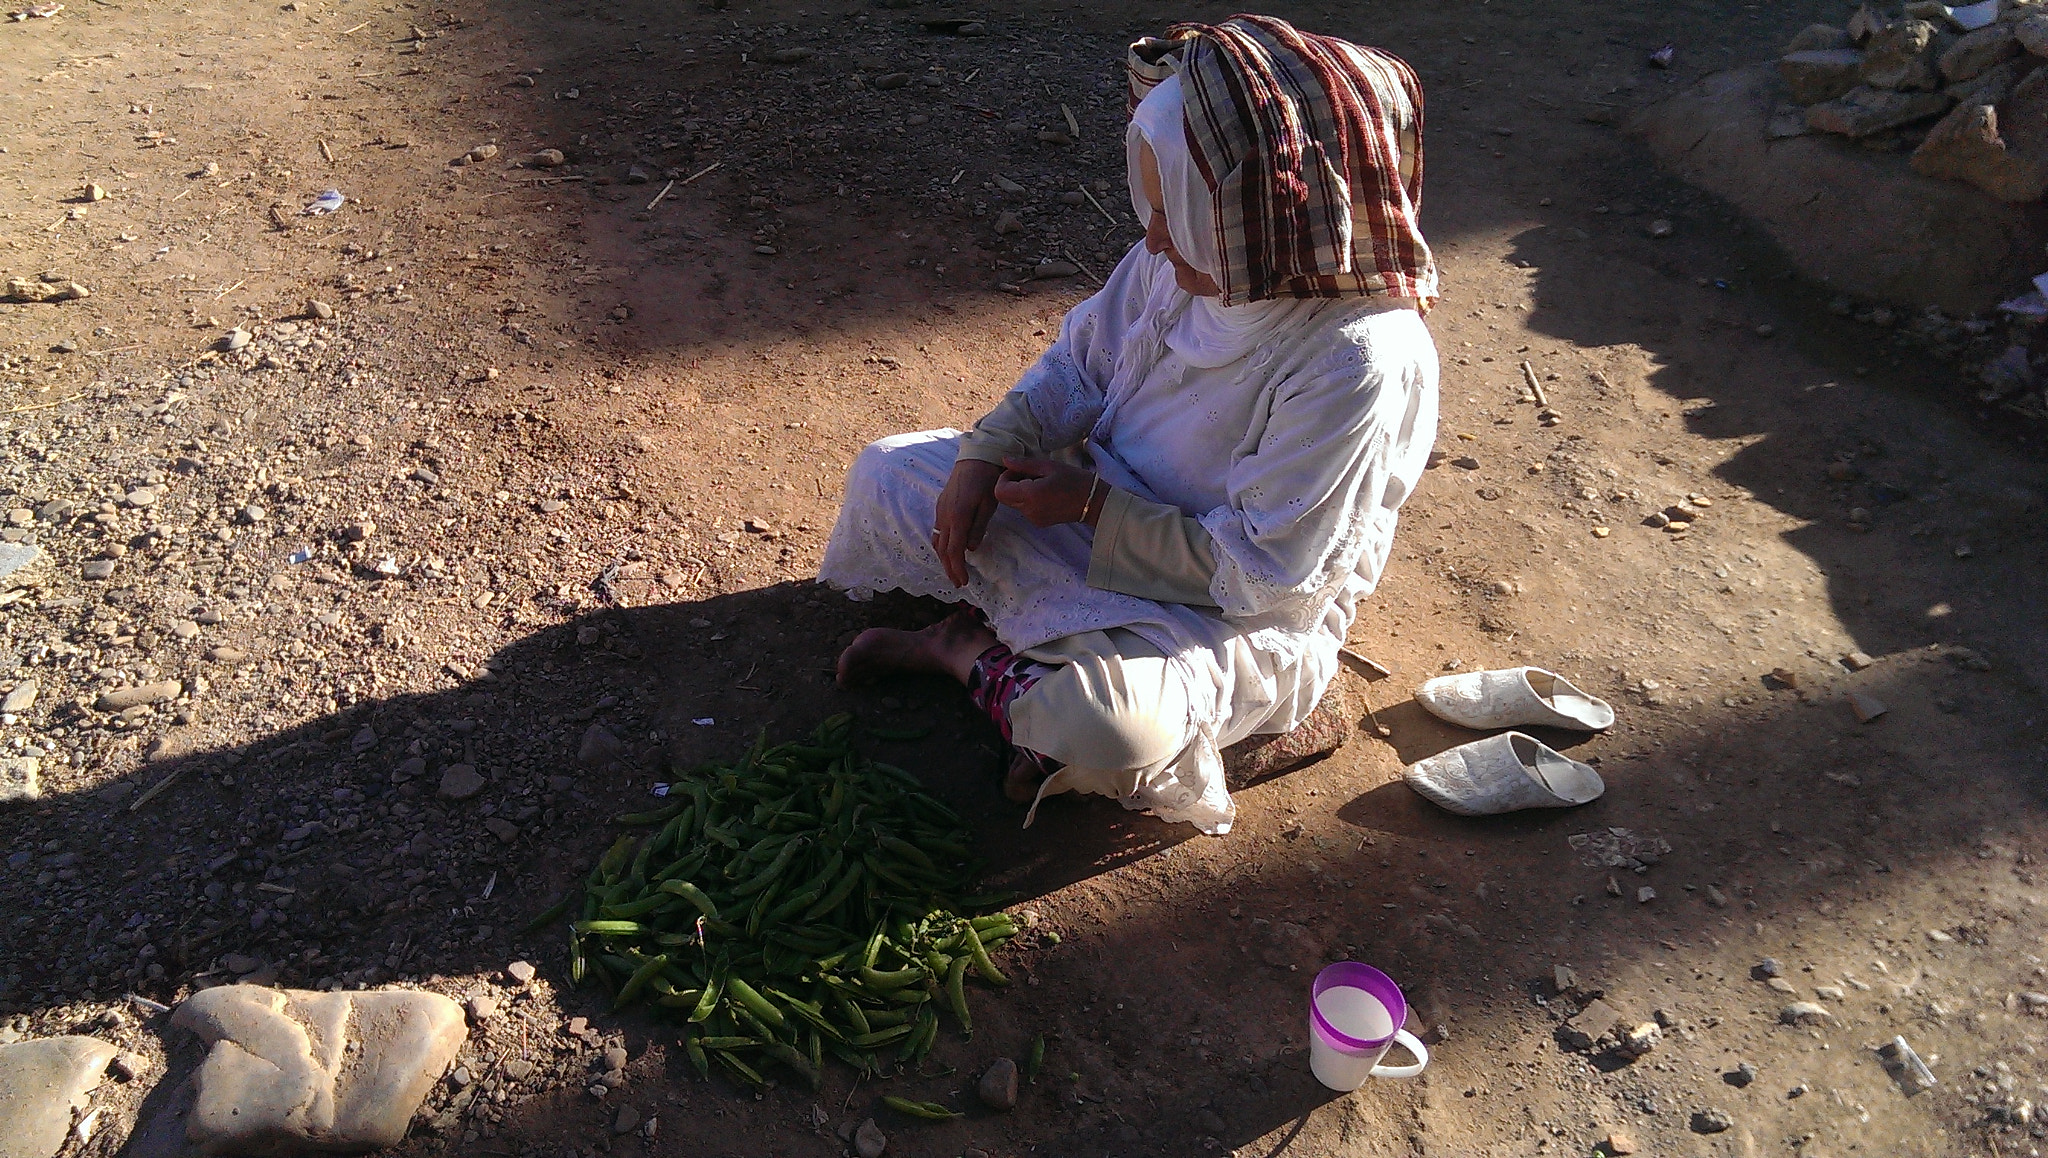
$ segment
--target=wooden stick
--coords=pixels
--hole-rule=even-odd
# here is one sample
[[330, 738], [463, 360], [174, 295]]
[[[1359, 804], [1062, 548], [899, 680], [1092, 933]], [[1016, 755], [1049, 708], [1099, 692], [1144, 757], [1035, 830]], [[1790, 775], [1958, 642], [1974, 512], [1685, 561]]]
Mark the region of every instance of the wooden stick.
[[1061, 109], [1072, 136], [1077, 142], [1081, 135], [1077, 119], [1067, 104], [1061, 103]]
[[1094, 207], [1098, 209], [1113, 226], [1121, 223], [1105, 208], [1100, 203], [1084, 185], [1077, 187]]
[[334, 156], [327, 142], [323, 138], [318, 142], [320, 151], [327, 163], [333, 164], [335, 160]]
[[46, 402], [15, 407], [4, 411], [0, 411], [0, 415], [10, 415], [54, 407], [84, 397], [83, 392], [55, 400]]
[[675, 181], [671, 179], [665, 185], [645, 207], [645, 211], [651, 211], [665, 198], [675, 185]]
[[1524, 359], [1520, 367], [1526, 382], [1539, 405], [1548, 406], [1549, 400], [1530, 363]]
[[188, 761], [165, 776], [150, 787], [130, 805], [128, 811], [135, 812], [180, 778], [192, 763]]
[[1086, 276], [1100, 285], [1106, 283], [1098, 277], [1083, 263], [1068, 250], [1062, 249], [1062, 254]]
[[346, 36], [367, 26], [370, 21], [366, 21], [341, 32], [338, 35]]
[[1374, 682], [1391, 677], [1391, 671], [1364, 655], [1348, 647], [1339, 647], [1339, 655], [1362, 669], [1362, 673], [1369, 682]]

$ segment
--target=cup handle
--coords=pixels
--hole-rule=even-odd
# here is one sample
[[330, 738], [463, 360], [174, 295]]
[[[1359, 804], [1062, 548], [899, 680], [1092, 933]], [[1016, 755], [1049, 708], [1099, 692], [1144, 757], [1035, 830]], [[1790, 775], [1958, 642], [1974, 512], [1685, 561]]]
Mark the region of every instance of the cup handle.
[[1371, 1071], [1372, 1077], [1403, 1078], [1417, 1076], [1426, 1068], [1430, 1059], [1428, 1049], [1413, 1035], [1403, 1028], [1394, 1034], [1394, 1044], [1405, 1048], [1418, 1059], [1414, 1064], [1403, 1066], [1376, 1065]]

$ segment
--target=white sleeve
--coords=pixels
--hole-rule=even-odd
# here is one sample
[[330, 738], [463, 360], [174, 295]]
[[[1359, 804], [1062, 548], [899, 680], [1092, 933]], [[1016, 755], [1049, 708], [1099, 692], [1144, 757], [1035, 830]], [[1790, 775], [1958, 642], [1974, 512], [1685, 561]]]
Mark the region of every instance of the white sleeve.
[[1348, 341], [1278, 388], [1255, 451], [1232, 464], [1226, 481], [1230, 502], [1198, 517], [1210, 536], [1216, 567], [1210, 593], [1225, 615], [1302, 631], [1310, 627], [1365, 558], [1370, 579], [1376, 579], [1390, 547], [1397, 508], [1406, 500], [1426, 461], [1436, 425], [1436, 353], [1418, 316], [1413, 324], [1347, 331]]
[[[1124, 337], [1145, 306], [1156, 270], [1164, 261], [1147, 253], [1139, 242], [1121, 260], [1102, 289], [1066, 313], [1057, 339], [1018, 380], [1010, 397], [1021, 397], [1036, 428], [1036, 453], [1044, 455], [1082, 442], [1104, 411], [1107, 390], [1115, 373], [1117, 355]], [[1023, 424], [1013, 421], [1001, 424], [1014, 432]], [[975, 436], [971, 433], [964, 446], [975, 447]]]

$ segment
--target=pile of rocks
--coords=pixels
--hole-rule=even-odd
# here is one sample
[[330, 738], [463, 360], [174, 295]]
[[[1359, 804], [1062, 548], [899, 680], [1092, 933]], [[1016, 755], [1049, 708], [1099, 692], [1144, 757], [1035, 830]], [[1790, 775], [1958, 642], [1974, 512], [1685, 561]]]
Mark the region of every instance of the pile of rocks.
[[1792, 103], [1774, 115], [1769, 132], [1775, 138], [1814, 132], [1841, 134], [1880, 151], [1912, 151], [1910, 165], [1924, 175], [1969, 182], [2002, 201], [2021, 203], [2039, 200], [2048, 189], [2048, 72], [2037, 68], [2048, 59], [2048, 0], [1994, 0], [1958, 9], [1922, 0], [1893, 17], [1864, 4], [1843, 27], [1815, 24], [1796, 36], [1778, 64]]

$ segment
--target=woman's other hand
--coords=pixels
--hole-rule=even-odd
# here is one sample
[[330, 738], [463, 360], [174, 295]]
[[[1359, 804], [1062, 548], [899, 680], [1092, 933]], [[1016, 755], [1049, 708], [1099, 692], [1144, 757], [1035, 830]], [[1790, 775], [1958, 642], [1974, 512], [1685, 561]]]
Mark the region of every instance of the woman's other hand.
[[999, 503], [1016, 509], [1036, 526], [1043, 527], [1083, 520], [1090, 495], [1098, 477], [1092, 472], [1048, 459], [1005, 457], [1005, 470], [992, 492]]
[[956, 461], [947, 483], [937, 501], [933, 534], [933, 546], [948, 577], [956, 587], [964, 586], [968, 579], [965, 552], [979, 548], [997, 506], [996, 489], [1004, 468], [992, 463], [963, 458]]

